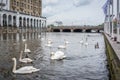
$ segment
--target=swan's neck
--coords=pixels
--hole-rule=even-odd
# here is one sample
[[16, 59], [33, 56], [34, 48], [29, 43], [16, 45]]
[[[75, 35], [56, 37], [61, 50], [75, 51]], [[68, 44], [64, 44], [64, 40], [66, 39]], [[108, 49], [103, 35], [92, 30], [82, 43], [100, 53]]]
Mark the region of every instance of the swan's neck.
[[16, 65], [17, 63], [15, 58], [13, 68], [13, 72], [16, 71]]
[[22, 53], [21, 51], [19, 60], [23, 59], [22, 58], [23, 51]]
[[54, 53], [51, 53], [50, 56], [52, 59], [54, 57]]
[[66, 48], [67, 44], [67, 43], [65, 43], [64, 45]]
[[27, 49], [27, 44], [25, 44], [25, 49]]

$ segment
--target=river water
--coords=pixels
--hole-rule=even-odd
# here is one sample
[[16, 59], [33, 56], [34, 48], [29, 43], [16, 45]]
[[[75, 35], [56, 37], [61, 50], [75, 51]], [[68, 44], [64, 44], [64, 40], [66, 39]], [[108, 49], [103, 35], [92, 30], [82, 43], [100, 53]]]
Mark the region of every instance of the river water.
[[[32, 51], [28, 56], [29, 57], [35, 61], [32, 63], [27, 64], [21, 63], [18, 61], [19, 59], [20, 51], [23, 50], [24, 50], [24, 45], [25, 43], [21, 41], [9, 40], [4, 40], [0, 41], [0, 80], [109, 80], [109, 73], [107, 68], [107, 64], [105, 50], [105, 45], [103, 35], [99, 33], [48, 33], [41, 39], [30, 39], [25, 42], [28, 44], [28, 48]], [[40, 71], [30, 74], [21, 75], [12, 73], [13, 63], [12, 59], [13, 57], [17, 58], [17, 65], [17, 69], [23, 66], [30, 65], [40, 69]], [[51, 60], [50, 57], [50, 52], [53, 51], [58, 51], [58, 45], [63, 45], [64, 43], [64, 39], [65, 39], [71, 43], [67, 44], [67, 48], [65, 49], [61, 49], [61, 51], [63, 51], [67, 57], [63, 60]], [[51, 48], [45, 46], [47, 39], [51, 39], [53, 42], [53, 44]], [[80, 44], [81, 39], [89, 44], [86, 47], [84, 44]], [[99, 45], [99, 49], [95, 49], [95, 45], [98, 41]], [[25, 55], [26, 54], [22, 55], [25, 56]]]

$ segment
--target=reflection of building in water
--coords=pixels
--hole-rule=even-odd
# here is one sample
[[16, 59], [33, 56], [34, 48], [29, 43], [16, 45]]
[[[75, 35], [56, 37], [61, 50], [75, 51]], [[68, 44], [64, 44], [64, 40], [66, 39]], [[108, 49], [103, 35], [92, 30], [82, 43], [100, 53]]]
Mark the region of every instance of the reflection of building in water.
[[1, 9], [0, 14], [0, 27], [3, 33], [10, 32], [40, 32], [42, 28], [43, 30], [46, 25], [46, 19], [45, 17], [41, 17], [42, 9], [42, 0], [0, 0], [0, 11]]

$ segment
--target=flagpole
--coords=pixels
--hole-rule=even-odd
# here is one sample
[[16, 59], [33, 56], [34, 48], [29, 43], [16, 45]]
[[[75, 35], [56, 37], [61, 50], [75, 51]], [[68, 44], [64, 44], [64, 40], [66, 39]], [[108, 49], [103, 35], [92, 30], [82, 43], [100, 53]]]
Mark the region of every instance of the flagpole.
[[113, 20], [114, 14], [113, 15], [114, 11], [114, 6], [113, 2], [114, 4], [113, 0], [112, 1], [112, 28], [111, 37], [114, 38], [114, 24]]
[[120, 25], [119, 18], [119, 0], [117, 0], [117, 42], [119, 42], [119, 23]]
[[109, 31], [108, 32], [110, 36], [111, 32], [111, 24], [110, 26], [111, 21], [110, 10], [110, 1], [108, 5], [109, 6], [108, 9], [109, 10], [108, 13], [109, 22], [108, 20], [109, 23], [108, 28], [109, 26]]

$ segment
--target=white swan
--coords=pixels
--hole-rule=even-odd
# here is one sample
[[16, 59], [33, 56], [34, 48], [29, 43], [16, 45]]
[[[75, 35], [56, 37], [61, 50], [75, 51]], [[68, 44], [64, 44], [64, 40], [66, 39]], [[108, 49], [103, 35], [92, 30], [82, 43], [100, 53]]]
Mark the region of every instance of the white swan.
[[23, 42], [27, 41], [25, 40], [27, 39], [22, 39]]
[[88, 43], [87, 42], [83, 43], [86, 45], [84, 46], [88, 46]]
[[57, 59], [58, 60], [66, 58], [67, 57], [63, 54], [65, 53], [61, 51], [57, 51], [55, 52], [51, 52], [50, 55], [51, 59]]
[[22, 58], [23, 51], [21, 51], [19, 61], [25, 63], [29, 63], [33, 61], [32, 59], [28, 58]]
[[14, 62], [13, 68], [12, 72], [15, 73], [22, 74], [26, 74], [36, 72], [40, 70], [41, 69], [37, 69], [32, 66], [27, 66], [20, 68], [16, 70], [16, 64], [17, 66], [16, 58], [12, 58], [12, 59]]
[[48, 39], [47, 42], [47, 44], [52, 44], [53, 43], [51, 39]]
[[52, 47], [52, 44], [45, 44], [46, 47]]
[[81, 39], [80, 44], [83, 44], [83, 40], [82, 41]]
[[27, 48], [27, 44], [25, 42], [25, 47], [24, 52], [29, 52], [27, 53], [31, 52], [30, 49]]
[[38, 35], [38, 39], [39, 38], [42, 36]]
[[60, 45], [59, 44], [58, 49], [66, 49], [67, 46], [66, 43], [64, 45]]
[[65, 44], [69, 44], [70, 42], [65, 39], [64, 38]]

